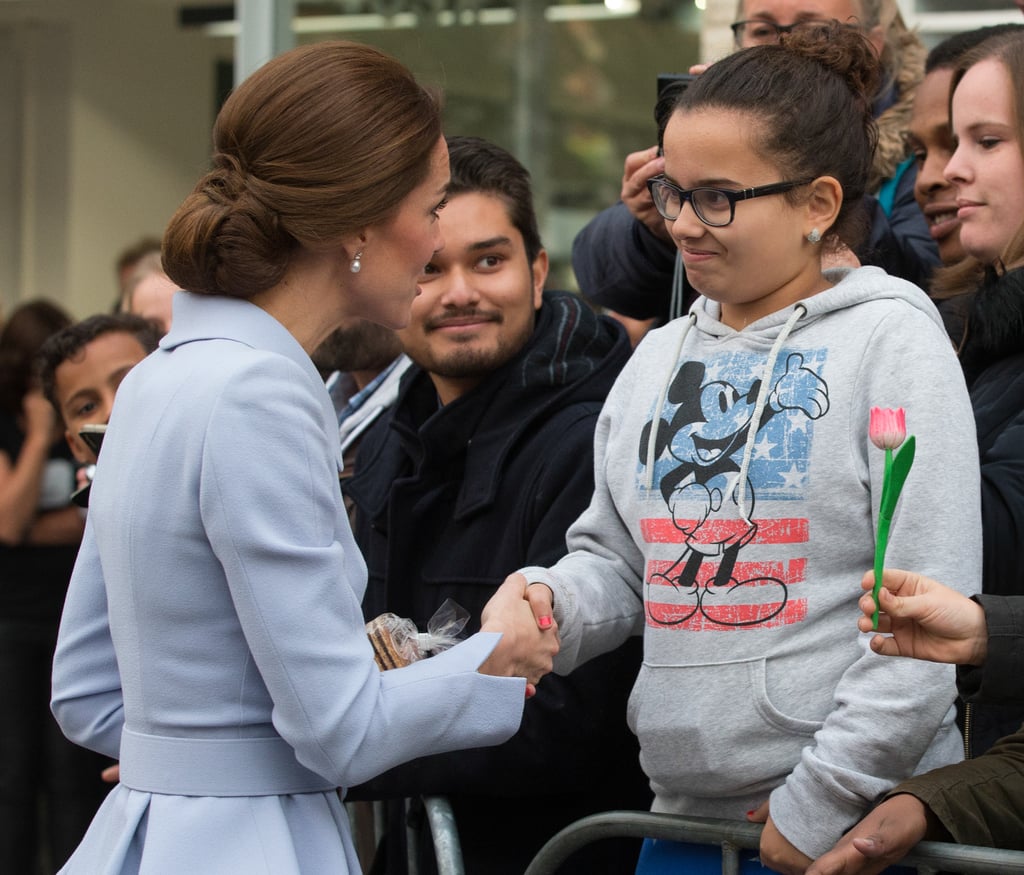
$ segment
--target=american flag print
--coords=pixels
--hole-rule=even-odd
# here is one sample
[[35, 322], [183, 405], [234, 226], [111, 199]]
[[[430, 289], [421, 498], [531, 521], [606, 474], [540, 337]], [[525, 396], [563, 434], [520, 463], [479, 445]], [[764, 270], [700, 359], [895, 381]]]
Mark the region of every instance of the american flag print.
[[[727, 352], [705, 362], [685, 361], [677, 368], [661, 411], [653, 411], [641, 434], [638, 483], [647, 481], [646, 464], [654, 432], [654, 483], [667, 514], [640, 519], [640, 534], [644, 543], [646, 613], [648, 626], [692, 632], [774, 628], [801, 622], [807, 616], [807, 600], [798, 593], [806, 575], [809, 521], [801, 512], [810, 475], [808, 463], [815, 422], [829, 413], [828, 387], [822, 375], [826, 351], [783, 351], [779, 355], [771, 374], [758, 376], [765, 368], [765, 356], [750, 352]], [[743, 491], [739, 489], [740, 473], [751, 427], [757, 429]], [[763, 379], [768, 379], [767, 398], [755, 427], [755, 410]], [[757, 513], [758, 503], [771, 510]]]

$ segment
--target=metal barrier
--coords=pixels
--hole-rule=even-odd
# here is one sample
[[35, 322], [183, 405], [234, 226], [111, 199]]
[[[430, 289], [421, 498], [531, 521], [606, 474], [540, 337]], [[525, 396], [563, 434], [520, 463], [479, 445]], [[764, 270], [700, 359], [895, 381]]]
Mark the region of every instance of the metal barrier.
[[[588, 816], [568, 826], [547, 842], [527, 868], [525, 875], [555, 875], [562, 862], [582, 846], [602, 839], [618, 837], [653, 838], [722, 846], [722, 875], [739, 875], [739, 850], [757, 850], [762, 828], [760, 824], [644, 812], [618, 811]], [[919, 875], [936, 875], [939, 871], [979, 875], [1024, 873], [1024, 851], [1013, 851], [922, 841], [899, 865], [916, 868]]]
[[454, 815], [450, 804], [446, 798], [438, 796], [424, 796], [423, 802], [433, 842], [439, 875], [464, 875], [464, 868], [457, 828]]

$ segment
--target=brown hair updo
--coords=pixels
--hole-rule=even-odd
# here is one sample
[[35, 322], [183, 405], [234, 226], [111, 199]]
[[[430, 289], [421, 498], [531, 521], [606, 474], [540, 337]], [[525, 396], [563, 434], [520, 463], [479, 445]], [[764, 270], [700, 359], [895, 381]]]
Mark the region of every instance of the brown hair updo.
[[213, 168], [198, 183], [170, 221], [163, 242], [163, 264], [168, 275], [183, 288], [192, 292], [248, 298], [279, 283], [298, 246], [314, 249], [336, 243], [341, 236], [387, 220], [407, 194], [427, 177], [432, 153], [441, 135], [439, 99], [416, 82], [404, 65], [375, 48], [351, 42], [321, 42], [287, 51], [257, 70], [230, 95], [217, 117], [213, 134]]
[[[865, 231], [861, 201], [865, 194], [878, 134], [870, 105], [879, 83], [880, 67], [876, 52], [860, 31], [836, 23], [806, 28], [784, 35], [779, 43], [743, 49], [713, 64], [678, 97], [676, 112], [708, 108], [743, 111], [760, 122], [751, 134], [766, 157], [778, 165], [784, 179], [811, 179], [825, 175], [835, 177], [843, 187], [843, 203], [833, 227], [826, 234], [854, 248]], [[795, 203], [800, 197], [799, 190], [784, 195]]]

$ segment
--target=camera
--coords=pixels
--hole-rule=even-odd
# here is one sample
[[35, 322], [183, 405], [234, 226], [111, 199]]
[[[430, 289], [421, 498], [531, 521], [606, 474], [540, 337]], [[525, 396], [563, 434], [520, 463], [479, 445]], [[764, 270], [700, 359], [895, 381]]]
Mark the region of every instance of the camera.
[[663, 143], [663, 138], [666, 125], [679, 97], [689, 84], [697, 78], [696, 74], [682, 73], [658, 73], [657, 78], [657, 97], [654, 109], [654, 117], [657, 127], [659, 151]]
[[657, 89], [656, 96], [659, 102], [663, 96], [668, 97], [667, 90], [671, 89], [671, 96], [677, 96], [692, 82], [698, 77], [694, 74], [686, 73], [659, 73], [657, 76]]

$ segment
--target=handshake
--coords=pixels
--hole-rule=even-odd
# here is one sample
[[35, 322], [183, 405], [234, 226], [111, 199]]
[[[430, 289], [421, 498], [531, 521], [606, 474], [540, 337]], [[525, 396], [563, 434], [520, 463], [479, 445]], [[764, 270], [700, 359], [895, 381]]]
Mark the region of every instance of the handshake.
[[508, 577], [491, 598], [483, 610], [481, 618], [481, 631], [502, 633], [501, 640], [490, 656], [480, 667], [480, 673], [499, 676], [527, 678], [527, 698], [535, 694], [537, 682], [552, 670], [554, 657], [559, 649], [558, 629], [552, 615], [553, 604], [551, 590], [545, 585], [529, 585], [523, 575], [515, 573]]

